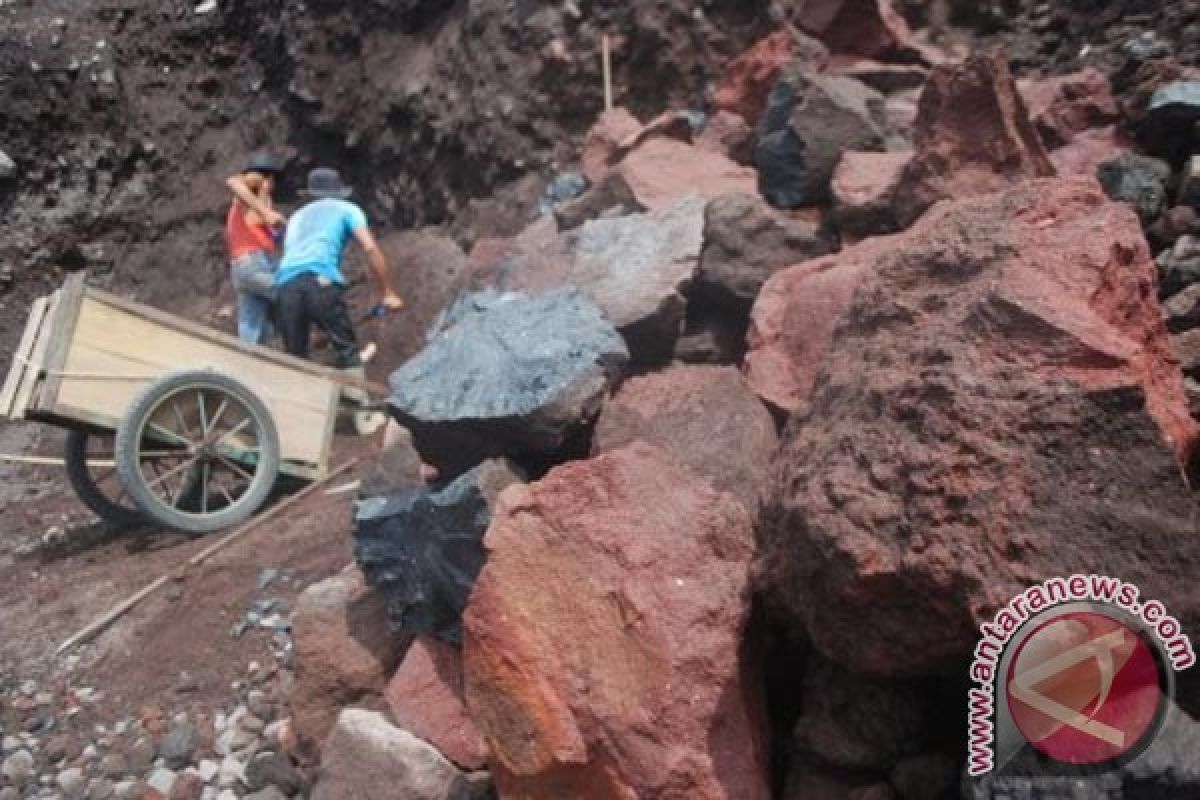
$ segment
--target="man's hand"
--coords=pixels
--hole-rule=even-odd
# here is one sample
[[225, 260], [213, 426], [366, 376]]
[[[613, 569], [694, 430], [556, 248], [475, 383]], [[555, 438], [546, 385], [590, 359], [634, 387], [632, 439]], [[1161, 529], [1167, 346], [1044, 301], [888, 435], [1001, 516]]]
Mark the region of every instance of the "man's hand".
[[262, 215], [267, 226], [273, 229], [277, 229], [286, 227], [287, 219], [284, 215], [269, 208], [266, 213]]
[[390, 291], [384, 294], [381, 303], [383, 307], [390, 311], [394, 311], [402, 309], [405, 305], [404, 301], [397, 293]]

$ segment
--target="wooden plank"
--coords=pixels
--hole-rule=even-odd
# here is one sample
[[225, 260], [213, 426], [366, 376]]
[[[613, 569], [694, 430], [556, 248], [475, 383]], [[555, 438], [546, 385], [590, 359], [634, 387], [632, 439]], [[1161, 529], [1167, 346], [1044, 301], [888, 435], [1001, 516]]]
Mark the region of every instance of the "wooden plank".
[[12, 406], [12, 415], [16, 418], [23, 418], [33, 396], [35, 387], [39, 384], [49, 350], [58, 342], [56, 336], [58, 311], [61, 307], [61, 301], [56, 294], [49, 301], [45, 319], [28, 360], [27, 370], [18, 390]]
[[60, 374], [66, 362], [68, 350], [73, 339], [75, 328], [85, 292], [85, 275], [81, 272], [69, 277], [62, 288], [58, 303], [58, 309], [50, 332], [54, 339], [53, 347], [46, 362], [47, 379], [38, 404], [38, 409], [45, 409], [53, 406], [56, 401], [61, 384]]
[[88, 296], [106, 304], [149, 321], [238, 352], [344, 385], [357, 387], [378, 395], [386, 395], [389, 390], [386, 386], [349, 375], [342, 371], [317, 364], [270, 348], [249, 344], [232, 335], [168, 313], [97, 289], [87, 289]]
[[12, 418], [12, 410], [17, 390], [26, 371], [26, 362], [30, 357], [48, 305], [49, 297], [41, 297], [34, 301], [29, 318], [21, 339], [15, 352], [13, 361], [0, 394], [0, 416]]

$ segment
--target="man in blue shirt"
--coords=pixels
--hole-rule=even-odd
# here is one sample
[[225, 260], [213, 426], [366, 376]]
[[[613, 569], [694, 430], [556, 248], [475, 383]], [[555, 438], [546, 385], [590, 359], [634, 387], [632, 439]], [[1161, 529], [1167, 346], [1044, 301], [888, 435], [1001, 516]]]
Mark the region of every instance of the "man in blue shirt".
[[403, 307], [403, 301], [391, 286], [384, 256], [369, 229], [365, 215], [359, 207], [346, 199], [351, 193], [335, 170], [318, 167], [308, 175], [308, 189], [302, 193], [315, 199], [290, 217], [284, 242], [284, 254], [275, 275], [277, 291], [277, 317], [287, 351], [295, 356], [308, 357], [311, 326], [315, 325], [326, 333], [334, 349], [337, 368], [348, 368], [361, 366], [354, 328], [344, 300], [346, 282], [341, 270], [341, 259], [347, 242], [352, 238], [363, 248], [381, 293], [383, 307], [394, 310]]

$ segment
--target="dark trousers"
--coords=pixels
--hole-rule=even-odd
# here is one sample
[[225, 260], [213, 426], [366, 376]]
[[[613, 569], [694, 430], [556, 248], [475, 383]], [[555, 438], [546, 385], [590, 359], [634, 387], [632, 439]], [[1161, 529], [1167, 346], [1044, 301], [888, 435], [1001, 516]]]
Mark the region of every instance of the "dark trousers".
[[314, 324], [327, 335], [335, 352], [336, 366], [342, 368], [361, 366], [361, 362], [353, 325], [343, 296], [345, 289], [337, 284], [322, 284], [315, 275], [308, 274], [293, 279], [278, 287], [276, 311], [286, 350], [292, 355], [307, 358], [309, 354], [311, 328]]

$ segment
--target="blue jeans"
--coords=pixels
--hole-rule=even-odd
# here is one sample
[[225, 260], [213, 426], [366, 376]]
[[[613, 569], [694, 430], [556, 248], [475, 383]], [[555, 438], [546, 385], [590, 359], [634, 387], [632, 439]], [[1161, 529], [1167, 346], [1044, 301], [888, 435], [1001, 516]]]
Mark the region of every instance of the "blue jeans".
[[275, 298], [274, 277], [276, 262], [274, 258], [265, 252], [260, 251], [242, 256], [231, 263], [231, 276], [236, 295], [239, 339], [257, 345], [265, 344], [273, 335], [272, 306]]

